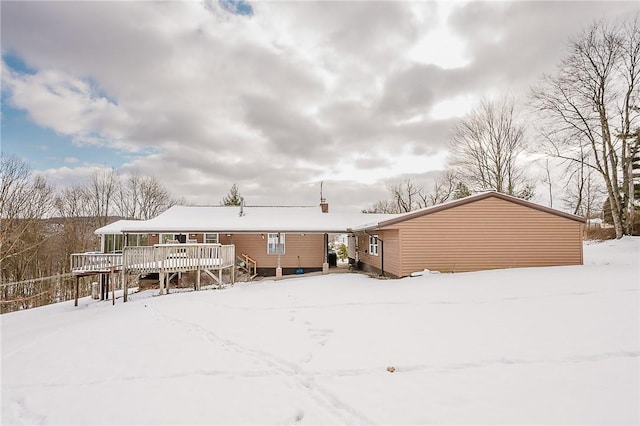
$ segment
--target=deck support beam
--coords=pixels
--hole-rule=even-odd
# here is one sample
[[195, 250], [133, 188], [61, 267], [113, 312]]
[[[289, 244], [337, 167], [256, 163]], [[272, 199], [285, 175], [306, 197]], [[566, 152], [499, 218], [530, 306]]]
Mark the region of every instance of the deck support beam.
[[160, 272], [159, 275], [159, 295], [161, 295], [165, 294], [165, 274], [162, 272]]
[[113, 269], [112, 269], [110, 273], [110, 281], [112, 292], [112, 305], [115, 305], [115, 288], [116, 284], [115, 277]]
[[123, 288], [124, 292], [123, 297], [123, 303], [126, 303], [128, 300], [128, 278], [125, 272], [124, 268], [123, 267], [121, 275], [123, 283]]
[[75, 295], [74, 306], [78, 306], [79, 287], [79, 276], [76, 276], [75, 279]]

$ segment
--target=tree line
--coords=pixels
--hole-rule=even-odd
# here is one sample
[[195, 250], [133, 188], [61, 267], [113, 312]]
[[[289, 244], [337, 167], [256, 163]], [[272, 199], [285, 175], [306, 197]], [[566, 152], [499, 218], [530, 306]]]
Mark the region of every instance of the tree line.
[[[449, 160], [447, 168], [428, 190], [411, 179], [388, 183], [390, 198], [376, 202], [366, 212], [400, 213], [426, 207], [483, 190], [494, 190], [525, 199], [534, 198], [535, 182], [540, 181], [549, 191], [548, 198], [552, 207], [554, 180], [561, 180], [563, 208], [588, 217], [603, 211], [615, 230], [616, 239], [637, 230], [640, 223], [640, 185], [638, 173], [640, 166], [640, 27], [639, 16], [631, 18], [614, 22], [597, 21], [568, 42], [568, 50], [554, 72], [543, 75], [522, 103], [527, 114], [525, 120], [517, 113], [515, 100], [507, 95], [497, 100], [486, 100], [457, 123], [449, 142]], [[544, 172], [541, 177], [532, 172], [531, 163], [526, 157], [536, 157]]]
[[154, 217], [171, 206], [181, 201], [172, 195], [155, 177], [134, 175], [123, 177], [112, 169], [96, 169], [86, 181], [58, 191], [42, 176], [34, 174], [29, 165], [17, 157], [4, 154], [0, 156], [0, 270], [2, 282], [11, 282], [69, 272], [69, 258], [71, 253], [98, 250], [99, 241], [93, 231], [111, 222], [116, 218], [133, 219], [148, 219]]

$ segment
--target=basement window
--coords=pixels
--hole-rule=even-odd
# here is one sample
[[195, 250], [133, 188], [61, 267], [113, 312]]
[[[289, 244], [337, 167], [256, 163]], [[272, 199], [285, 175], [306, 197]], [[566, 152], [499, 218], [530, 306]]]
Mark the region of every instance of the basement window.
[[369, 254], [374, 256], [378, 256], [378, 237], [377, 235], [375, 236], [369, 236]]

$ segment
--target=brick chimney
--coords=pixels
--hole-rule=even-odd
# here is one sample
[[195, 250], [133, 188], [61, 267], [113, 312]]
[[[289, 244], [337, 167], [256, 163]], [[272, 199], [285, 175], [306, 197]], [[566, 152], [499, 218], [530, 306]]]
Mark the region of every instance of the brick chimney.
[[329, 205], [326, 201], [326, 199], [322, 198], [320, 204], [321, 209], [322, 213], [328, 213], [329, 209]]

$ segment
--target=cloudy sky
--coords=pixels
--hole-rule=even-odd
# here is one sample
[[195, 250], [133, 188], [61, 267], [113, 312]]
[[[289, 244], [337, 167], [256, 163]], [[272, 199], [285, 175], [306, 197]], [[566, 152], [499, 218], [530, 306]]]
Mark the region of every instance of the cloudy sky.
[[246, 2], [209, 0], [188, 2], [8, 1], [0, 2], [2, 61], [2, 152], [20, 156], [59, 187], [84, 180], [95, 166], [114, 168], [123, 174], [155, 175], [174, 193], [195, 204], [217, 204], [235, 182], [249, 204], [318, 204], [321, 180], [332, 210], [361, 209], [387, 196], [386, 182], [408, 176], [427, 187], [435, 174], [446, 166], [448, 141], [452, 125], [482, 99], [511, 94], [521, 102], [543, 72], [552, 72], [566, 50], [566, 41], [597, 19], [611, 19], [639, 12], [637, 2], [264, 2]]

